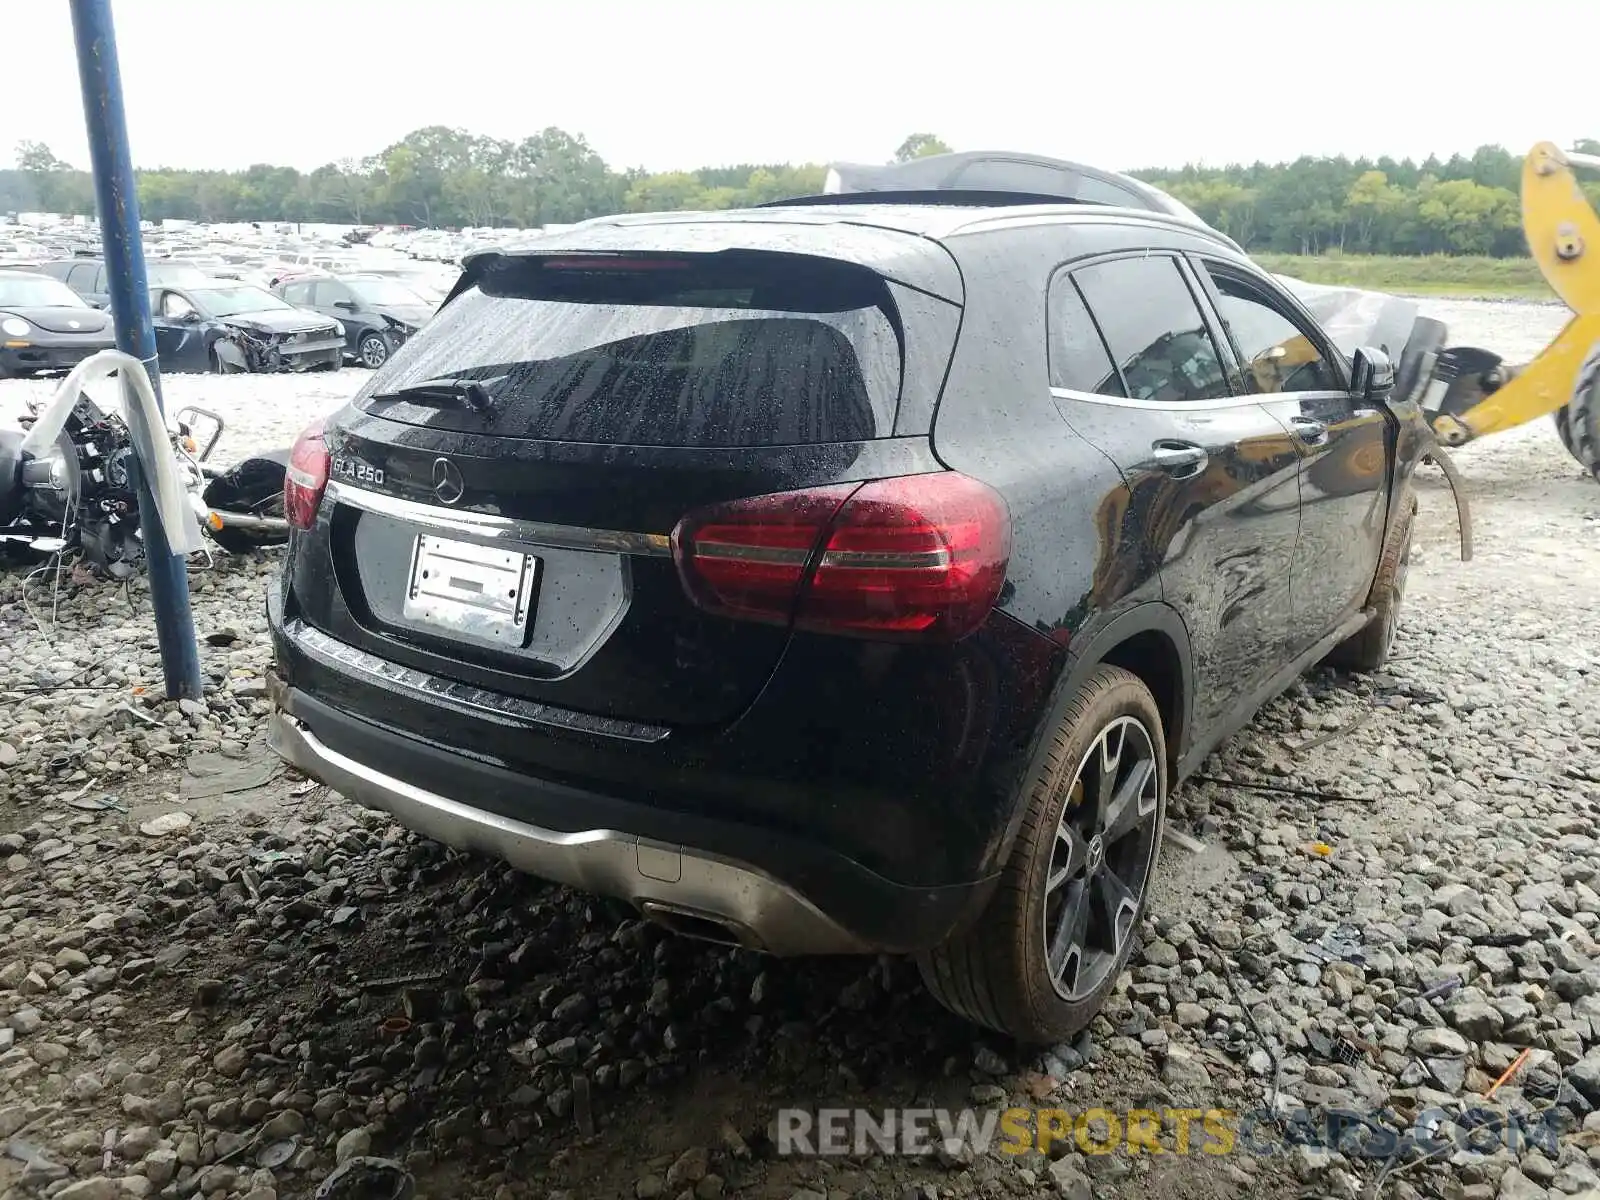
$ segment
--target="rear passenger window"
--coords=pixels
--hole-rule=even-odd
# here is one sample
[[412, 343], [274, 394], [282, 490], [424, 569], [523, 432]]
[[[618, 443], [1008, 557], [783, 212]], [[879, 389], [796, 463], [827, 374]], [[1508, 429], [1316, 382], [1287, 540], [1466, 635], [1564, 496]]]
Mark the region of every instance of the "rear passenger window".
[[1230, 394], [1220, 355], [1175, 260], [1164, 255], [1144, 258], [1113, 260], [1080, 269], [1073, 274], [1125, 379], [1128, 394], [1133, 398], [1168, 403], [1227, 398]]
[[1248, 286], [1219, 272], [1210, 272], [1219, 294], [1216, 309], [1241, 356], [1246, 387], [1253, 393], [1272, 393], [1343, 389], [1339, 375], [1317, 347], [1291, 320], [1267, 303]]
[[1121, 380], [1082, 297], [1069, 275], [1062, 273], [1057, 276], [1051, 288], [1049, 319], [1049, 366], [1052, 387], [1115, 396], [1125, 396]]

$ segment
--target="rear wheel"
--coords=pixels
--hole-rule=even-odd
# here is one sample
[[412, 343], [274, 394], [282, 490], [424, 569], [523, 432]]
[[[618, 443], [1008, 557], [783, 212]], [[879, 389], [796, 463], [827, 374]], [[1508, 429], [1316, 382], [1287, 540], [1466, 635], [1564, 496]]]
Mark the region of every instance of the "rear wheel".
[[1027, 1042], [1062, 1042], [1091, 1023], [1128, 959], [1158, 861], [1167, 790], [1165, 742], [1159, 711], [1147, 687], [1137, 676], [1120, 668], [1100, 666], [1090, 676], [1051, 736], [1044, 773], [1027, 798], [1022, 828], [988, 907], [973, 924], [918, 959], [923, 978], [935, 998], [958, 1015]]
[[1566, 416], [1566, 431], [1563, 442], [1582, 466], [1600, 481], [1600, 345], [1595, 345], [1577, 374], [1572, 401], [1557, 415], [1558, 432], [1561, 428], [1561, 415]]
[[1414, 496], [1406, 496], [1404, 510], [1385, 545], [1368, 603], [1372, 616], [1367, 625], [1335, 648], [1326, 659], [1327, 665], [1361, 674], [1380, 670], [1389, 657], [1397, 632], [1407, 577], [1417, 504]]

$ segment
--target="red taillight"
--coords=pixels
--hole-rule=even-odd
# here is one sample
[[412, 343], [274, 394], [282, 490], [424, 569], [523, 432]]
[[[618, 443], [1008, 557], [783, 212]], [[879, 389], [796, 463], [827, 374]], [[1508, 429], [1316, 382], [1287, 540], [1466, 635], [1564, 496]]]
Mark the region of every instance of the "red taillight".
[[686, 516], [673, 533], [674, 552], [689, 594], [701, 607], [730, 616], [825, 632], [871, 637], [955, 640], [977, 629], [992, 608], [1003, 584], [1010, 551], [1010, 517], [1001, 497], [985, 485], [958, 473], [939, 473], [773, 494], [724, 504]]
[[286, 519], [292, 528], [306, 531], [314, 525], [318, 508], [329, 479], [330, 458], [324, 438], [324, 422], [320, 419], [305, 428], [294, 443], [286, 472], [284, 494]]

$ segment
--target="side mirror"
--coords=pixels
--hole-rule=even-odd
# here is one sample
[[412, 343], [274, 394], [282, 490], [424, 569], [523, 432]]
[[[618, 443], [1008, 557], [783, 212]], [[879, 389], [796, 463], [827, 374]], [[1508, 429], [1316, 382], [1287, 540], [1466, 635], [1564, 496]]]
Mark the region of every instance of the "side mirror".
[[191, 309], [183, 313], [178, 319], [185, 324], [189, 324], [198, 323], [201, 319], [200, 314], [196, 311]]
[[358, 304], [352, 300], [341, 300], [335, 302], [334, 306], [349, 311], [353, 313], [358, 311]]
[[1385, 351], [1371, 347], [1360, 347], [1354, 352], [1352, 368], [1352, 392], [1371, 403], [1383, 403], [1392, 396], [1395, 386], [1395, 370], [1391, 359]]

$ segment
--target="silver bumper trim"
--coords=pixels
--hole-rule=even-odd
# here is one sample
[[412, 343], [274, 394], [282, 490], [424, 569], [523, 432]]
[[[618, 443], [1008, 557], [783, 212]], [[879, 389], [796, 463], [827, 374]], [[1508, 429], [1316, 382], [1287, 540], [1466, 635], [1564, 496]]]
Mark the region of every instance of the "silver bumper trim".
[[750, 866], [613, 830], [552, 831], [470, 807], [378, 771], [326, 747], [304, 723], [282, 709], [274, 714], [269, 730], [269, 745], [286, 762], [355, 802], [390, 813], [405, 827], [448, 845], [497, 857], [527, 873], [588, 892], [626, 899], [651, 916], [691, 933], [679, 917], [720, 927], [728, 941], [777, 955], [852, 953], [871, 949], [785, 884]]

